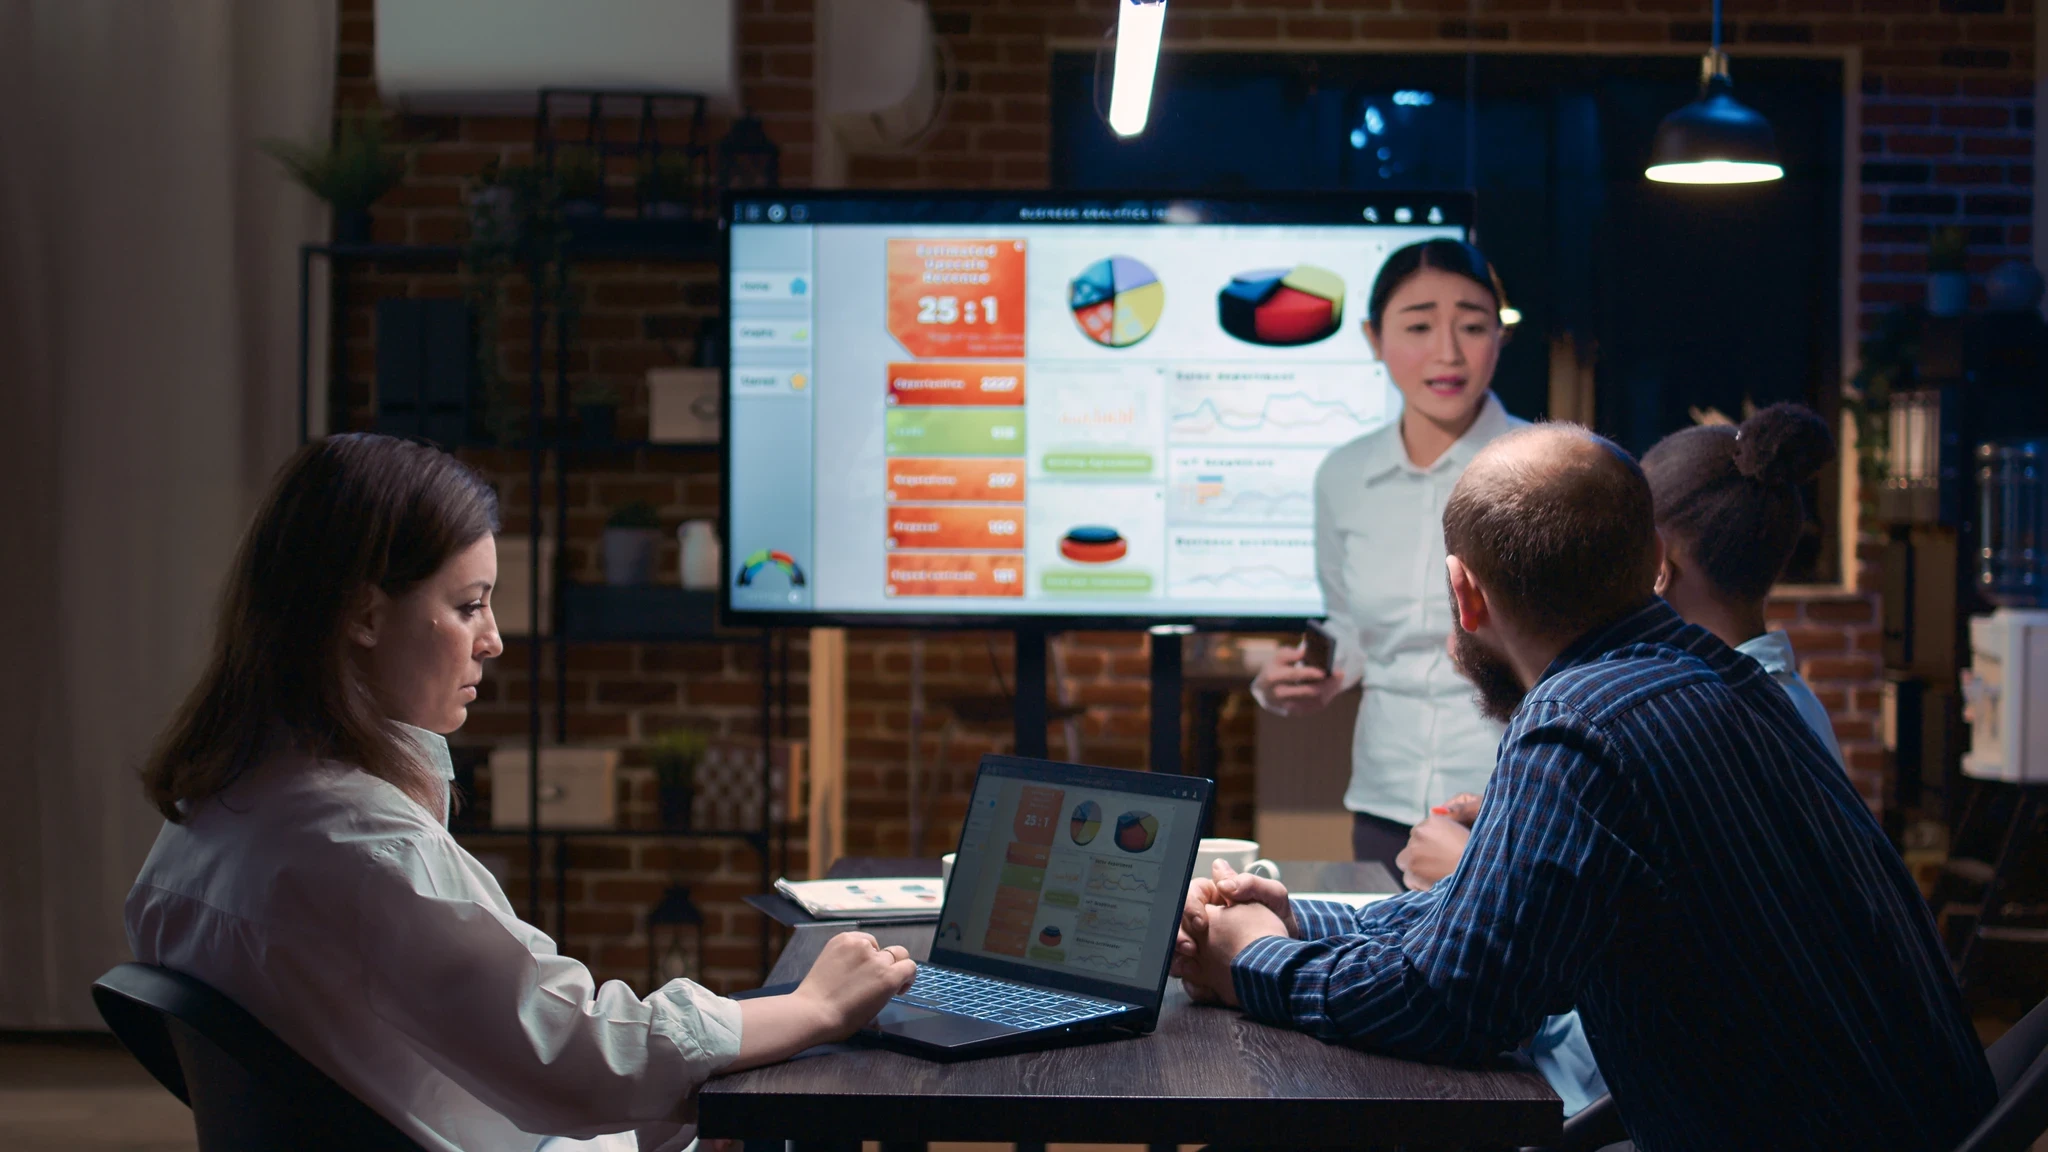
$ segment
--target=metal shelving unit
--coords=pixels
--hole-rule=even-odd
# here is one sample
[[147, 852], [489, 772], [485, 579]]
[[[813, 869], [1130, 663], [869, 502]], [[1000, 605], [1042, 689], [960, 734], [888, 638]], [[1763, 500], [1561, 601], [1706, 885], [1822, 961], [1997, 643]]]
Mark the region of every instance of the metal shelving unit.
[[[529, 264], [534, 303], [531, 315], [530, 426], [543, 434], [510, 444], [452, 445], [448, 447], [491, 447], [527, 453], [529, 464], [530, 588], [541, 589], [542, 490], [550, 457], [554, 465], [554, 520], [556, 536], [555, 628], [543, 635], [540, 597], [530, 597], [527, 643], [529, 680], [529, 754], [534, 764], [545, 741], [541, 697], [543, 647], [552, 647], [555, 688], [555, 744], [567, 743], [567, 667], [569, 646], [584, 643], [758, 643], [761, 650], [761, 808], [757, 827], [746, 829], [541, 828], [538, 789], [529, 789], [529, 826], [521, 829], [457, 828], [459, 835], [477, 838], [525, 838], [528, 850], [528, 920], [541, 922], [541, 840], [554, 840], [555, 935], [566, 936], [567, 843], [572, 839], [659, 838], [741, 841], [758, 857], [760, 888], [766, 892], [773, 882], [773, 745], [778, 695], [782, 704], [782, 729], [787, 729], [787, 653], [778, 662], [770, 630], [724, 630], [717, 623], [717, 593], [663, 586], [621, 587], [569, 583], [559, 570], [567, 558], [567, 481], [570, 471], [597, 466], [590, 458], [650, 452], [709, 455], [720, 446], [629, 441], [586, 442], [560, 435], [567, 415], [566, 329], [558, 321], [553, 422], [547, 420], [543, 349], [551, 311], [541, 290], [542, 268]], [[346, 363], [347, 265], [377, 262], [411, 268], [460, 264], [462, 249], [438, 245], [303, 245], [300, 254], [298, 400], [300, 442], [308, 439], [311, 372], [311, 292], [315, 261], [325, 261], [334, 273], [331, 289], [333, 380], [344, 379]], [[578, 244], [573, 237], [560, 256], [568, 262], [610, 261], [712, 263], [718, 258], [709, 245], [622, 246], [615, 234], [599, 244]], [[346, 427], [345, 400], [334, 404], [330, 427]], [[761, 965], [766, 968], [770, 932], [764, 918], [760, 935]]]

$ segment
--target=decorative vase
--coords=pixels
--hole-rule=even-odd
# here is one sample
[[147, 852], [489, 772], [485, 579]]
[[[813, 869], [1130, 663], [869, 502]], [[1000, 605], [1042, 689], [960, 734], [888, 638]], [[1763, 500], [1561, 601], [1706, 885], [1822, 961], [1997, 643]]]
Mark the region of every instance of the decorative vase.
[[1969, 301], [1969, 286], [1967, 273], [1958, 271], [1930, 272], [1927, 282], [1927, 310], [1929, 315], [1940, 317], [1954, 317], [1962, 315], [1967, 309]]
[[583, 442], [590, 444], [608, 444], [616, 440], [617, 408], [610, 404], [577, 404], [575, 408]]
[[606, 527], [602, 537], [602, 558], [605, 583], [613, 586], [646, 585], [653, 582], [661, 535], [658, 529], [644, 528]]
[[678, 531], [681, 561], [679, 566], [682, 586], [687, 589], [705, 590], [718, 588], [721, 577], [721, 549], [713, 521], [706, 519], [693, 519], [680, 524]]
[[657, 793], [661, 827], [672, 830], [686, 830], [691, 827], [694, 795], [694, 787], [689, 784], [659, 784]]

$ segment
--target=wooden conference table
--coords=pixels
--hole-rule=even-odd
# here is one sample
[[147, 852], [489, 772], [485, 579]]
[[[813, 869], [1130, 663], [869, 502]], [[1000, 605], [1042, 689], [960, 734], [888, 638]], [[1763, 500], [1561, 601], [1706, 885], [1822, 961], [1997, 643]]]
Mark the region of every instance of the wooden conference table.
[[[1170, 980], [1158, 1029], [1148, 1036], [943, 1064], [862, 1044], [826, 1045], [787, 1063], [715, 1079], [699, 1092], [699, 1128], [703, 1137], [795, 1141], [858, 1148], [858, 1141], [1104, 1142], [1161, 1145], [1205, 1143], [1251, 1147], [1409, 1145], [1498, 1148], [1555, 1143], [1561, 1132], [1561, 1103], [1537, 1074], [1512, 1068], [1446, 1068], [1364, 1053], [1251, 1021], [1234, 1010], [1192, 1005], [1176, 981]], [[829, 938], [853, 926], [820, 922], [797, 927], [768, 980], [771, 985], [800, 981]], [[928, 956], [934, 925], [865, 926], [885, 945], [901, 944], [919, 961]], [[1282, 863], [1283, 873], [1303, 877], [1311, 866]]]

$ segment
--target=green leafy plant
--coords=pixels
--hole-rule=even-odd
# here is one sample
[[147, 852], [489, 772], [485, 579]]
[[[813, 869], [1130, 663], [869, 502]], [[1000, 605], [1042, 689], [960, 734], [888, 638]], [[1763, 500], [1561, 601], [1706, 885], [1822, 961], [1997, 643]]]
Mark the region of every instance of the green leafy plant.
[[707, 750], [708, 740], [703, 733], [690, 729], [674, 729], [662, 733], [653, 738], [647, 746], [658, 784], [663, 789], [688, 788], [693, 786], [695, 769]]
[[1844, 393], [1844, 404], [1856, 423], [1859, 481], [1873, 492], [1885, 483], [1890, 427], [1890, 402], [1894, 393], [1914, 390], [1917, 378], [1916, 366], [1926, 314], [1919, 308], [1901, 307], [1883, 315], [1871, 335], [1861, 345], [1858, 369]]
[[607, 521], [607, 528], [658, 529], [661, 527], [659, 517], [654, 507], [645, 501], [633, 501], [614, 510]]
[[340, 212], [363, 212], [404, 179], [406, 152], [393, 147], [388, 140], [388, 119], [380, 109], [340, 114], [332, 140], [301, 142], [273, 139], [262, 140], [258, 146], [284, 166], [293, 179]]
[[1968, 230], [1964, 227], [1951, 225], [1932, 228], [1930, 235], [1927, 266], [1930, 273], [1967, 271]]

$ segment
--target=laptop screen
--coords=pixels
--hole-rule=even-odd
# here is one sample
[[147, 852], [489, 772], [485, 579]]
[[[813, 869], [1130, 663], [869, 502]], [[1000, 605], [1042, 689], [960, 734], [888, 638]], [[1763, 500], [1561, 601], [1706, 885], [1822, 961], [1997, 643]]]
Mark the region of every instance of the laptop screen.
[[971, 799], [935, 942], [933, 960], [1019, 979], [1110, 995], [1104, 984], [1156, 992], [1172, 947], [1210, 786], [1206, 779], [1092, 768], [991, 755], [985, 758]]

